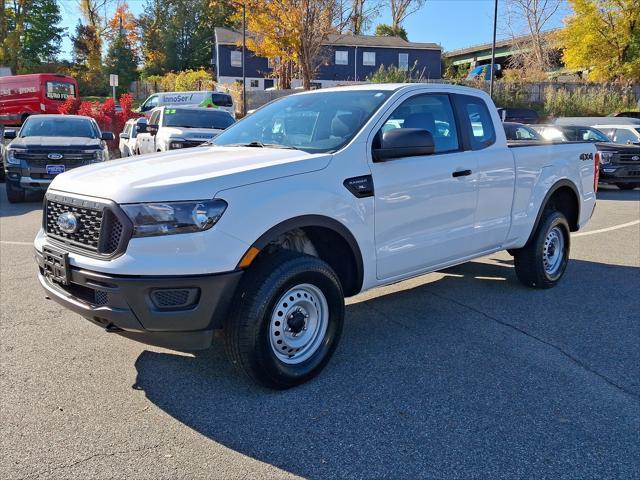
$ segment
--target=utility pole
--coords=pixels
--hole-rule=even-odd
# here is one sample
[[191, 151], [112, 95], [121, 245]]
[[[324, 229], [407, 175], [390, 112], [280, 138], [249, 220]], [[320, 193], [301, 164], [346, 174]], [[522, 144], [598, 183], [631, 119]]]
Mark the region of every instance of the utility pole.
[[493, 35], [491, 55], [490, 76], [490, 84], [489, 93], [491, 98], [493, 98], [494, 75], [495, 55], [496, 42], [497, 20], [498, 4], [498, 0], [494, 0], [494, 10], [493, 31]]
[[242, 80], [243, 78], [242, 87], [242, 98], [243, 108], [242, 110], [243, 116], [246, 116], [247, 109], [246, 90], [246, 74], [245, 67], [246, 45], [246, 2], [247, 1], [243, 2], [242, 23]]

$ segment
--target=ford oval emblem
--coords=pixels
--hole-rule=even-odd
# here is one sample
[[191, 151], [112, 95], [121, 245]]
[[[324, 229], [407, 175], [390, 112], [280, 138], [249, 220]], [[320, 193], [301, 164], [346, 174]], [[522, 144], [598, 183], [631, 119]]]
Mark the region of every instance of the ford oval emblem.
[[49, 153], [47, 156], [48, 159], [53, 160], [59, 160], [63, 158], [63, 154], [59, 153]]
[[640, 156], [636, 155], [635, 155], [631, 157], [631, 160], [636, 161], [640, 160]]
[[70, 212], [66, 212], [59, 216], [57, 220], [57, 224], [61, 231], [68, 234], [71, 234], [76, 232], [78, 228], [78, 221], [75, 215]]

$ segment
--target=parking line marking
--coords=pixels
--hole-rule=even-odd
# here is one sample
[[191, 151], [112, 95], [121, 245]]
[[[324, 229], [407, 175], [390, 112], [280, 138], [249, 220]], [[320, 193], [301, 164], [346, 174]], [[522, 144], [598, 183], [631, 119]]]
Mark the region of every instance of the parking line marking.
[[639, 224], [640, 224], [640, 220], [637, 220], [621, 224], [610, 227], [586, 232], [577, 233], [572, 235], [572, 237], [578, 237], [597, 234], [624, 228]]
[[0, 244], [16, 245], [25, 246], [32, 246], [33, 244], [32, 242], [28, 242], [10, 241], [0, 241]]

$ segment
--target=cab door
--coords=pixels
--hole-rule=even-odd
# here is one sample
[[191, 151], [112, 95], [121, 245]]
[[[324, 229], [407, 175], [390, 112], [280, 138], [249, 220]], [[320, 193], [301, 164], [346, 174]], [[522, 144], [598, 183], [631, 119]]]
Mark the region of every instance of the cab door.
[[454, 113], [452, 99], [448, 94], [415, 94], [403, 101], [386, 120], [377, 134], [378, 140], [385, 131], [397, 128], [418, 128], [428, 130], [434, 138], [435, 152], [429, 155], [398, 158], [384, 162], [370, 162], [375, 194], [375, 237], [377, 260], [377, 277], [382, 280], [405, 276], [422, 271], [471, 255], [476, 251], [474, 231], [474, 222], [477, 203], [477, 191], [476, 176], [477, 160], [473, 151], [464, 151], [462, 137]]

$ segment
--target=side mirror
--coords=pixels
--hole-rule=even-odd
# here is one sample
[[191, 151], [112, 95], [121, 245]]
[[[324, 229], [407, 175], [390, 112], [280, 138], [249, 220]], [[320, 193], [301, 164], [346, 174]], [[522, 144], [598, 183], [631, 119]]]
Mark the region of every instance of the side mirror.
[[154, 136], [157, 134], [159, 126], [157, 125], [151, 124], [147, 124], [146, 128], [146, 132], [150, 133], [153, 137]]
[[124, 133], [120, 133], [119, 136], [120, 139], [126, 140], [130, 138], [128, 134]]
[[15, 139], [17, 134], [16, 131], [16, 130], [11, 129], [9, 130], [5, 130], [3, 135], [4, 139]]
[[394, 159], [406, 157], [430, 155], [434, 153], [435, 147], [432, 134], [427, 129], [409, 128], [398, 128], [385, 132], [382, 136], [380, 148], [373, 149], [374, 162], [383, 162]]
[[111, 132], [102, 132], [101, 137], [102, 140], [107, 141], [111, 141], [115, 139], [115, 137], [113, 133]]

